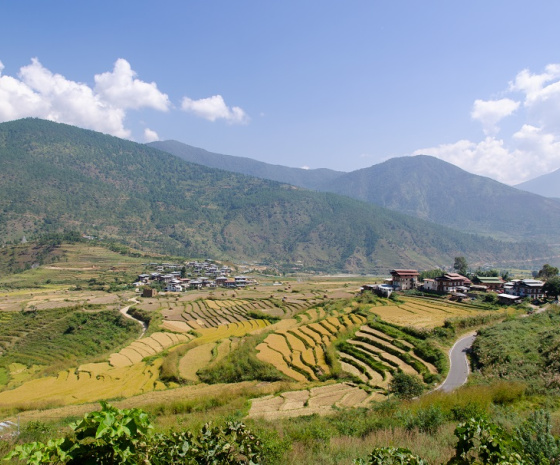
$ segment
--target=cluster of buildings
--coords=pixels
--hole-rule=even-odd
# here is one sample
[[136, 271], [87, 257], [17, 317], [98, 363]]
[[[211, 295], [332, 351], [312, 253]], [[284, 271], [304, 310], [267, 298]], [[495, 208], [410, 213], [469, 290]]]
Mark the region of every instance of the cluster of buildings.
[[467, 293], [471, 291], [496, 292], [500, 301], [504, 303], [512, 303], [527, 297], [533, 300], [542, 298], [546, 295], [543, 290], [544, 282], [539, 280], [531, 279], [516, 279], [505, 283], [501, 277], [494, 277], [474, 276], [472, 280], [457, 273], [444, 273], [440, 276], [432, 279], [425, 278], [422, 282], [418, 282], [419, 271], [410, 269], [393, 269], [391, 273], [391, 278], [386, 279], [384, 284], [364, 286], [363, 290], [371, 290], [383, 296], [389, 296], [393, 290], [403, 290], [416, 289], [441, 293], [448, 293], [460, 298], [467, 297]]
[[164, 263], [160, 264], [155, 263], [145, 264], [155, 269], [153, 273], [139, 275], [134, 285], [139, 288], [145, 287], [143, 296], [150, 297], [155, 295], [154, 289], [145, 289], [151, 287], [156, 283], [167, 292], [183, 292], [190, 289], [213, 288], [219, 287], [226, 288], [238, 288], [258, 284], [255, 280], [244, 276], [239, 276], [231, 277], [231, 268], [224, 266], [219, 266], [209, 259], [202, 262], [189, 262], [184, 265]]

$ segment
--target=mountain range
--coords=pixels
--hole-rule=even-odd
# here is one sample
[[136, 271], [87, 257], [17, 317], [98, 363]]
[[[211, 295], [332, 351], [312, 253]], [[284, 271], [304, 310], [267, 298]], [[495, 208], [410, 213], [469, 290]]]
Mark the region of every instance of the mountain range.
[[281, 167], [239, 157], [215, 154], [174, 141], [153, 142], [150, 146], [166, 151], [188, 161], [231, 171], [279, 181], [314, 190], [337, 193], [452, 228], [505, 240], [536, 240], [555, 245], [560, 244], [560, 200], [548, 198], [505, 185], [489, 178], [472, 174], [440, 159], [424, 155], [394, 158], [373, 166], [348, 173], [326, 170], [309, 170]]
[[509, 243], [463, 233], [371, 204], [328, 192], [315, 192], [290, 185], [187, 162], [155, 148], [67, 125], [36, 119], [24, 119], [0, 124], [0, 237], [4, 240], [19, 240], [24, 236], [30, 239], [44, 233], [70, 230], [121, 241], [141, 249], [197, 257], [257, 261], [292, 267], [296, 262], [309, 269], [387, 273], [387, 268], [408, 267], [423, 269], [452, 264], [454, 256], [463, 255], [473, 264], [489, 262], [499, 265], [518, 265], [533, 259], [537, 265], [554, 254], [545, 244]]

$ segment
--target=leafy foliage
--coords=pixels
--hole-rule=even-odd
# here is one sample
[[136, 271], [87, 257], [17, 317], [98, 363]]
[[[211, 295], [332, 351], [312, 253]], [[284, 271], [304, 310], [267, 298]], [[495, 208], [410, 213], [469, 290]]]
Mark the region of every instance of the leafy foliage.
[[416, 376], [400, 372], [394, 374], [389, 385], [389, 392], [402, 399], [411, 399], [420, 395], [421, 395], [424, 390], [424, 385], [420, 379]]
[[71, 426], [74, 434], [65, 438], [50, 440], [46, 443], [36, 442], [17, 446], [4, 460], [20, 459], [32, 464], [64, 463], [71, 465], [100, 463], [129, 465], [147, 463], [158, 465], [181, 463], [188, 464], [256, 464], [261, 463], [263, 447], [259, 439], [254, 435], [241, 423], [228, 422], [225, 427], [216, 427], [206, 424], [197, 436], [187, 432], [155, 435], [147, 414], [139, 409], [118, 409], [102, 401], [100, 411], [88, 413], [79, 421]]
[[353, 462], [356, 465], [428, 465], [428, 462], [416, 455], [406, 448], [381, 447], [373, 450], [367, 460], [359, 459]]

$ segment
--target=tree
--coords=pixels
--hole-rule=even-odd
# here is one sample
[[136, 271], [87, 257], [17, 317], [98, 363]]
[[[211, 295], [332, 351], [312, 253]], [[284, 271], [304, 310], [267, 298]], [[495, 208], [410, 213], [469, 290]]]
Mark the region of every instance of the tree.
[[454, 265], [453, 267], [458, 273], [462, 275], [466, 275], [468, 267], [468, 264], [465, 257], [463, 256], [458, 256], [460, 257], [455, 257]]
[[560, 276], [554, 276], [552, 277], [548, 278], [543, 287], [543, 290], [548, 296], [557, 297], [560, 295]]
[[400, 372], [395, 374], [389, 385], [389, 392], [402, 399], [410, 399], [420, 396], [424, 390], [424, 385], [418, 376], [408, 374]]
[[537, 276], [540, 278], [546, 279], [557, 276], [559, 273], [559, 269], [548, 264], [544, 264], [541, 270], [539, 271]]

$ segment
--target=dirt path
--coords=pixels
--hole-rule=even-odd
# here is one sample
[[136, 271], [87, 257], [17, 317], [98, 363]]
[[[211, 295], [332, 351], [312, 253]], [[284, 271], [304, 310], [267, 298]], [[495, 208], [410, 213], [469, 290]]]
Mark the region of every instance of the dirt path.
[[[142, 328], [142, 332], [138, 338], [136, 339], [139, 339], [143, 337], [148, 327], [148, 325], [143, 321], [136, 318], [127, 313], [131, 306], [132, 308], [132, 304], [122, 308], [119, 310], [122, 315], [141, 324]], [[128, 300], [129, 302], [133, 302], [133, 304], [139, 304], [139, 302], [134, 297]]]

